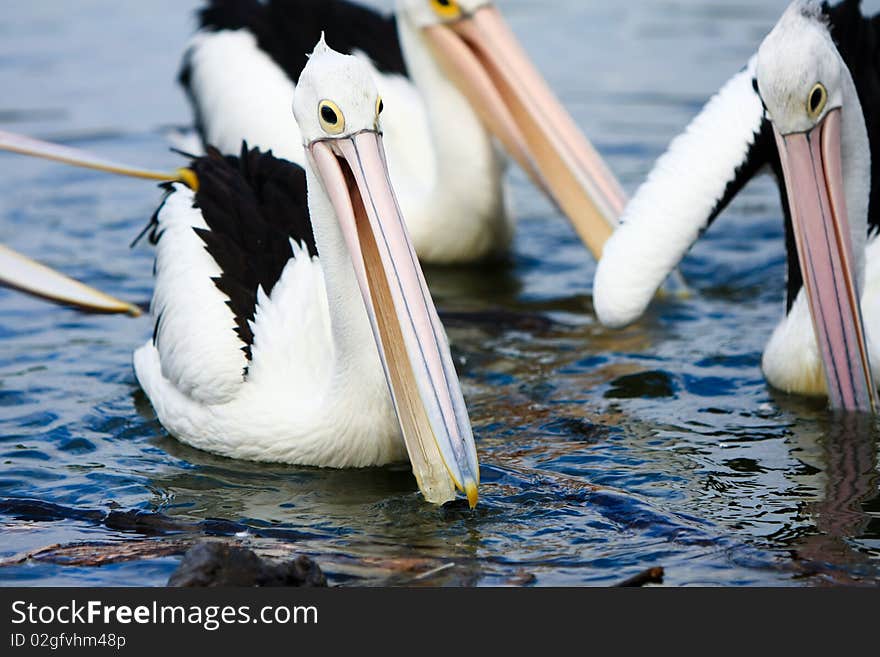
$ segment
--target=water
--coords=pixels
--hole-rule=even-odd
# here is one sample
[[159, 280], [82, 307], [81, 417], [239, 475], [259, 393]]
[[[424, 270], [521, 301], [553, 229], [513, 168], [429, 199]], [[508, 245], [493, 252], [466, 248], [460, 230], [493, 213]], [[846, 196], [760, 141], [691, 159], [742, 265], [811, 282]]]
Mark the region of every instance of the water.
[[[187, 448], [163, 432], [133, 376], [130, 355], [152, 332], [150, 318], [88, 317], [0, 289], [0, 559], [0, 584], [162, 585], [189, 541], [209, 535], [249, 534], [240, 539], [265, 554], [282, 555], [294, 549], [317, 558], [334, 584], [491, 585], [603, 585], [615, 583], [651, 566], [664, 566], [668, 585], [811, 585], [880, 582], [880, 509], [875, 425], [835, 421], [819, 404], [768, 390], [759, 368], [761, 351], [784, 307], [782, 220], [775, 188], [767, 179], [752, 183], [681, 266], [694, 291], [691, 299], [658, 301], [637, 325], [619, 332], [604, 330], [593, 319], [590, 291], [594, 265], [568, 225], [516, 172], [511, 176], [520, 228], [510, 262], [501, 268], [428, 272], [453, 343], [482, 458], [482, 502], [474, 513], [460, 503], [439, 509], [423, 504], [405, 467], [343, 472], [235, 462]], [[517, 1], [501, 3], [514, 29], [575, 116], [631, 193], [665, 147], [716, 89], [745, 62], [785, 7], [780, 0], [631, 0], [625, 3]], [[163, 128], [189, 122], [188, 108], [174, 82], [180, 51], [192, 28], [195, 3], [165, 0], [136, 4], [94, 0], [77, 2], [11, 3], [0, 20], [0, 128], [51, 138], [146, 166], [173, 166]], [[145, 302], [151, 295], [151, 249], [127, 246], [151, 214], [161, 194], [154, 186], [6, 155], [0, 158], [0, 241], [122, 298]], [[83, 541], [113, 545], [116, 553], [99, 568], [69, 547]], [[10, 557], [36, 552], [25, 562]]]

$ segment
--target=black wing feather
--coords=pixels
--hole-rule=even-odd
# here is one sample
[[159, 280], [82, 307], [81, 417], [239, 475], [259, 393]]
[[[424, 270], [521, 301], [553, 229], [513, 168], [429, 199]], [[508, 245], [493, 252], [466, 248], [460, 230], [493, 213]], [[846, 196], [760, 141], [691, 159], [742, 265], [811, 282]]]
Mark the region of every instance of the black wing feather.
[[254, 339], [250, 323], [255, 317], [258, 290], [261, 286], [266, 294], [270, 294], [293, 254], [290, 239], [300, 242], [313, 258], [317, 253], [307, 202], [305, 171], [301, 167], [256, 149], [249, 150], [244, 144], [240, 157], [225, 157], [212, 147], [206, 156], [194, 160], [191, 166], [200, 182], [195, 198], [194, 207], [199, 208], [209, 229], [194, 229], [223, 273], [213, 280], [218, 289], [229, 298], [228, 305], [234, 314], [237, 333], [245, 345], [244, 350], [249, 360]]
[[[264, 3], [257, 0], [211, 0], [198, 14], [202, 29], [213, 31], [247, 29], [255, 35], [260, 48], [270, 56], [294, 82], [298, 80], [307, 60], [306, 54], [312, 52], [323, 31], [328, 42], [335, 50], [349, 54], [357, 50], [365, 52], [380, 70], [386, 73], [408, 74], [400, 46], [395, 17], [383, 15], [372, 9], [344, 0], [270, 0]], [[186, 87], [186, 74], [184, 70], [181, 79]]]
[[861, 11], [861, 0], [845, 0], [834, 7], [824, 5], [824, 11], [829, 21], [831, 35], [854, 80], [864, 115], [871, 148], [871, 189], [868, 220], [870, 231], [876, 231], [880, 226], [880, 15], [865, 18]]

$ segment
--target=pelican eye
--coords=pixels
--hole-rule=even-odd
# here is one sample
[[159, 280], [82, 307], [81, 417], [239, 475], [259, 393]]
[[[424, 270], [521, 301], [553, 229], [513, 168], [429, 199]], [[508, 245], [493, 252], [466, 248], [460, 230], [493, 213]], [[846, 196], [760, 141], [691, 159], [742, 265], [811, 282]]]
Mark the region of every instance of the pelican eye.
[[337, 135], [343, 132], [345, 125], [344, 115], [334, 101], [324, 100], [319, 103], [319, 116], [321, 128], [327, 133], [331, 135]]
[[458, 3], [454, 0], [430, 0], [430, 3], [433, 10], [438, 16], [444, 19], [456, 19], [460, 17], [462, 13]]
[[821, 114], [827, 103], [827, 90], [821, 83], [817, 83], [812, 89], [808, 97], [807, 104], [807, 110], [808, 116], [812, 119], [817, 119]]
[[377, 100], [376, 109], [376, 115], [377, 117], [382, 114], [382, 113], [384, 109], [384, 104], [383, 100], [380, 96]]

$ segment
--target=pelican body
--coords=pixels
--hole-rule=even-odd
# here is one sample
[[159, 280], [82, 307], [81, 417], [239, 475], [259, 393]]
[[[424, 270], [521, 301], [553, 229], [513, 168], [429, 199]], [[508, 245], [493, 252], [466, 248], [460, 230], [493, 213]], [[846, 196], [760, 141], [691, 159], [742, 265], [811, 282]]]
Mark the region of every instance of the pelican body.
[[200, 29], [187, 48], [180, 79], [191, 101], [201, 139], [227, 155], [238, 154], [242, 141], [302, 165], [301, 135], [286, 117], [308, 48], [323, 31], [334, 46], [361, 59], [369, 67], [384, 102], [385, 143], [389, 169], [417, 253], [423, 261], [438, 264], [457, 264], [492, 258], [506, 251], [514, 232], [505, 200], [503, 176], [506, 164], [495, 143], [500, 144], [567, 215], [597, 258], [626, 200], [617, 181], [553, 95], [492, 4], [486, 0], [398, 0], [396, 16], [387, 17], [346, 0], [211, 0], [200, 13]]
[[621, 225], [607, 244], [594, 281], [594, 302], [599, 320], [611, 327], [629, 324], [641, 315], [664, 278], [753, 176], [766, 169], [772, 172], [779, 182], [785, 217], [788, 264], [786, 315], [774, 332], [764, 352], [762, 368], [770, 384], [786, 392], [828, 397], [832, 408], [870, 412], [877, 409], [875, 378], [880, 372], [880, 251], [875, 237], [880, 218], [880, 153], [871, 154], [880, 143], [880, 42], [875, 20], [861, 16], [859, 0], [847, 0], [834, 7], [812, 1], [798, 0], [791, 5], [746, 67], [729, 81], [662, 156], [621, 216]]
[[409, 239], [388, 175], [381, 133], [382, 104], [368, 68], [358, 59], [332, 51], [322, 40], [304, 69], [294, 99], [294, 111], [305, 146], [304, 167], [245, 146], [237, 159], [212, 150], [191, 165], [198, 182], [198, 192], [174, 182], [155, 217], [152, 236], [157, 245], [156, 286], [151, 309], [157, 321], [152, 339], [134, 355], [135, 370], [163, 425], [179, 439], [196, 447], [235, 458], [330, 467], [365, 467], [409, 459], [427, 500], [440, 504], [453, 498], [457, 486], [476, 504], [479, 474], [472, 432], [447, 341]]
[[[237, 156], [225, 156], [211, 146], [187, 168], [166, 175], [112, 163], [86, 153], [14, 135], [0, 134], [0, 147], [95, 169], [165, 180], [166, 195], [147, 229], [157, 250], [152, 313], [156, 321], [151, 339], [133, 355], [136, 375], [166, 429], [186, 444], [232, 458], [338, 468], [375, 466], [408, 459], [425, 499], [438, 505], [454, 499], [456, 489], [463, 491], [473, 507], [478, 498], [479, 468], [473, 434], [447, 341], [407, 231], [389, 176], [382, 136], [382, 103], [369, 67], [360, 59], [331, 50], [322, 37], [304, 68], [293, 99], [293, 111], [304, 154], [302, 166], [245, 144]], [[66, 288], [57, 274], [32, 264], [7, 266], [10, 257], [0, 252], [5, 282], [37, 294], [85, 307], [93, 300], [90, 289]]]

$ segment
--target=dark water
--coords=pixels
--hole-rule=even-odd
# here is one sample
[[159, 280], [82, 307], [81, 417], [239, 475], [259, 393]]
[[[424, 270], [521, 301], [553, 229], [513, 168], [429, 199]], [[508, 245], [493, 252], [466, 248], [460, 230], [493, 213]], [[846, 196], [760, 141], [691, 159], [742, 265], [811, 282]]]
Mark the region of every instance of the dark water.
[[[565, 222], [516, 173], [512, 175], [520, 227], [510, 265], [497, 270], [430, 271], [430, 281], [450, 331], [483, 462], [482, 504], [473, 514], [458, 504], [440, 510], [422, 503], [406, 468], [336, 472], [229, 461], [185, 447], [163, 432], [133, 376], [130, 353], [150, 335], [151, 320], [86, 316], [0, 290], [0, 558], [86, 541], [109, 543], [125, 554], [100, 567], [87, 566], [68, 549], [0, 563], [0, 584], [163, 584], [176, 565], [181, 544], [204, 535], [234, 536], [269, 555], [294, 549], [316, 556], [335, 584], [610, 585], [651, 566], [665, 566], [668, 585], [810, 585], [880, 582], [880, 508], [877, 461], [878, 432], [874, 424], [836, 421], [818, 403], [779, 395], [766, 387], [759, 368], [762, 349], [783, 309], [782, 226], [775, 187], [764, 179], [750, 186], [681, 267], [694, 290], [691, 299], [659, 301], [639, 324], [618, 333], [599, 328], [592, 315], [590, 289], [594, 265]], [[563, 2], [501, 2], [523, 43], [631, 192], [705, 99], [744, 63], [785, 7], [781, 0]], [[140, 3], [46, 1], [8, 4], [0, 21], [0, 128], [30, 133], [150, 166], [172, 165], [163, 127], [187, 122], [190, 114], [173, 80], [195, 4], [169, 0]], [[127, 248], [158, 202], [155, 186], [3, 155], [0, 162], [0, 241], [123, 298], [146, 302], [151, 295], [150, 247]]]

